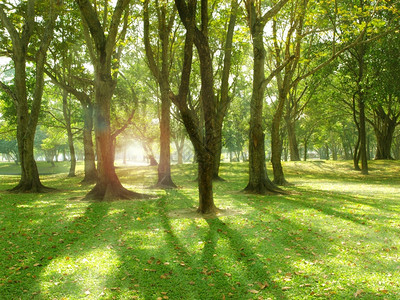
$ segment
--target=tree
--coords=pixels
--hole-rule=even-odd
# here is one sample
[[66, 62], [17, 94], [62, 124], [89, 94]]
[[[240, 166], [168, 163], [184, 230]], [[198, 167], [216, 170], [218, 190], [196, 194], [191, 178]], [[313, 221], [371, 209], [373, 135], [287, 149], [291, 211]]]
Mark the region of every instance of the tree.
[[[84, 32], [76, 27], [76, 23], [80, 21], [80, 14], [75, 2], [66, 2], [65, 6], [69, 13], [60, 16], [60, 20], [56, 30], [62, 36], [52, 43], [50, 51], [51, 55], [46, 65], [45, 72], [52, 82], [65, 93], [74, 97], [80, 102], [82, 114], [79, 112], [79, 117], [83, 119], [84, 123], [82, 133], [84, 153], [84, 176], [83, 183], [94, 183], [97, 179], [97, 172], [95, 164], [95, 157], [92, 137], [93, 125], [93, 107], [92, 103], [93, 93], [93, 80], [91, 80], [92, 75], [88, 69], [84, 67], [89, 58], [84, 46]], [[71, 108], [68, 104], [72, 103], [69, 97], [63, 100], [64, 120], [64, 124], [68, 133], [68, 118], [74, 118], [74, 115], [70, 113]], [[74, 151], [70, 131], [69, 144], [70, 150]], [[71, 160], [71, 175], [74, 173], [73, 168], [74, 163], [72, 155]]]
[[227, 25], [226, 34], [223, 45], [224, 52], [221, 72], [220, 91], [216, 98], [215, 131], [217, 145], [215, 147], [214, 163], [213, 180], [224, 180], [219, 175], [219, 170], [221, 158], [222, 144], [222, 132], [223, 122], [228, 110], [229, 106], [232, 101], [232, 96], [229, 95], [229, 82], [231, 70], [232, 57], [234, 32], [236, 24], [238, 9], [238, 0], [231, 0], [231, 8], [229, 12], [229, 20]]
[[[196, 24], [196, 1], [192, 0], [187, 4], [182, 0], [176, 0], [175, 2], [181, 19], [186, 29], [186, 36], [182, 72], [181, 83], [178, 96], [173, 96], [173, 100], [180, 112], [184, 124], [195, 150], [197, 158], [198, 164], [199, 205], [198, 212], [202, 214], [215, 214], [217, 209], [214, 203], [212, 185], [214, 170], [214, 164], [218, 140], [216, 126], [216, 115], [217, 109], [214, 88], [213, 66], [209, 41], [209, 21], [208, 0], [201, 0], [200, 17], [201, 23], [199, 28]], [[191, 70], [193, 51], [193, 43], [196, 47], [200, 64], [201, 85], [200, 100], [200, 104], [204, 114], [199, 119], [194, 110], [188, 106], [189, 76]], [[204, 136], [202, 136], [200, 128], [204, 128]], [[202, 124], [200, 126], [200, 120], [202, 120]]]
[[[273, 71], [266, 79], [264, 69], [266, 53], [264, 46], [264, 29], [267, 22], [272, 19], [288, 1], [286, 0], [281, 0], [266, 12], [262, 15], [261, 8], [261, 1], [249, 0], [245, 1], [248, 25], [249, 26], [253, 44], [253, 88], [250, 106], [250, 119], [249, 142], [249, 182], [245, 189], [248, 192], [263, 194], [270, 193], [276, 193], [281, 192], [269, 179], [266, 172], [265, 159], [264, 130], [262, 124], [263, 101], [265, 92], [265, 87], [275, 75], [277, 70]], [[283, 67], [281, 64], [278, 69]]]
[[170, 39], [175, 20], [175, 16], [176, 12], [174, 8], [169, 8], [170, 12], [168, 16], [168, 11], [167, 2], [162, 2], [156, 1], [154, 7], [157, 12], [158, 36], [161, 43], [161, 49], [157, 56], [161, 57], [160, 63], [156, 63], [155, 55], [150, 42], [150, 29], [149, 6], [149, 0], [144, 1], [144, 38], [146, 54], [151, 72], [158, 82], [161, 95], [160, 141], [160, 160], [158, 166], [158, 180], [156, 186], [168, 188], [177, 188], [171, 177], [170, 150], [170, 145], [171, 131], [170, 120], [171, 100], [169, 96], [170, 86], [169, 78], [172, 65], [171, 63], [173, 48], [170, 44]]
[[283, 185], [287, 184], [283, 171], [281, 163], [282, 143], [280, 136], [280, 126], [283, 115], [285, 105], [288, 99], [288, 95], [293, 87], [293, 78], [300, 59], [300, 52], [302, 43], [302, 39], [304, 35], [304, 20], [307, 9], [308, 1], [295, 1], [290, 7], [290, 16], [288, 28], [281, 30], [287, 32], [281, 46], [278, 40], [277, 17], [273, 21], [273, 46], [274, 52], [273, 56], [276, 61], [276, 65], [282, 65], [282, 59], [288, 61], [292, 55], [294, 56], [286, 65], [283, 69], [276, 73], [276, 78], [278, 90], [276, 109], [273, 117], [271, 129], [271, 160], [273, 167], [274, 178], [273, 182], [278, 185]]
[[371, 68], [369, 76], [370, 80], [371, 90], [370, 100], [367, 107], [373, 112], [368, 117], [367, 121], [371, 124], [374, 130], [377, 142], [377, 146], [375, 159], [392, 159], [391, 151], [394, 133], [397, 126], [400, 125], [400, 91], [398, 87], [400, 80], [400, 63], [399, 58], [396, 52], [398, 49], [400, 41], [397, 34], [390, 34], [373, 43], [370, 48], [370, 57], [369, 61]]
[[[113, 140], [111, 135], [110, 118], [110, 104], [116, 85], [117, 70], [122, 49], [117, 47], [117, 42], [123, 42], [128, 23], [129, 7], [130, 0], [118, 0], [116, 4], [109, 25], [107, 17], [107, 8], [104, 9], [104, 14], [103, 24], [100, 22], [98, 13], [92, 5], [89, 0], [76, 0], [82, 15], [82, 26], [87, 26], [90, 32], [91, 40], [86, 36], [86, 42], [88, 46], [94, 68], [95, 109], [94, 116], [95, 133], [97, 144], [98, 170], [98, 179], [96, 184], [92, 190], [86, 195], [87, 199], [103, 200], [126, 199], [144, 196], [128, 190], [123, 187], [115, 171], [114, 162], [114, 155]], [[119, 31], [121, 20], [124, 14], [124, 21], [121, 33]]]
[[[45, 20], [43, 29], [39, 24], [36, 13], [40, 6], [33, 0], [28, 0], [27, 4], [19, 7], [24, 13], [20, 15], [6, 4], [0, 5], [0, 19], [3, 25], [6, 29], [10, 38], [7, 48], [11, 48], [10, 51], [14, 65], [15, 71], [13, 87], [1, 82], [0, 86], [7, 93], [14, 103], [16, 108], [17, 122], [17, 137], [21, 171], [21, 177], [18, 185], [12, 189], [12, 191], [21, 192], [42, 192], [48, 190], [41, 183], [33, 152], [34, 140], [40, 110], [44, 84], [44, 66], [46, 59], [47, 50], [53, 37], [53, 33], [55, 22], [59, 12], [59, 1], [50, 1], [47, 11], [47, 15], [42, 16]], [[33, 91], [29, 91], [27, 87], [27, 78], [26, 69], [27, 61], [29, 56], [34, 56], [35, 72], [35, 82]]]

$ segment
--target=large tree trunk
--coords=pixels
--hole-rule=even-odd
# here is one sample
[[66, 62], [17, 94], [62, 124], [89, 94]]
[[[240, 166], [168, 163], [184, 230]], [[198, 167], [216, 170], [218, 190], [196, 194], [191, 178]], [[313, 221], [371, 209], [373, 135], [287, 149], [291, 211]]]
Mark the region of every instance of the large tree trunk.
[[377, 119], [374, 125], [374, 130], [377, 142], [377, 146], [375, 158], [377, 160], [389, 159], [393, 159], [391, 153], [393, 138], [394, 132], [396, 128], [396, 120], [390, 119], [389, 115], [385, 114], [382, 109], [383, 114], [376, 113], [376, 117]]
[[47, 189], [41, 183], [33, 152], [34, 144], [34, 139], [40, 111], [44, 85], [44, 66], [46, 59], [47, 50], [53, 37], [53, 31], [58, 12], [57, 3], [52, 1], [49, 5], [55, 5], [49, 11], [48, 17], [44, 17], [45, 21], [45, 28], [42, 32], [40, 44], [36, 46], [36, 52], [29, 52], [35, 59], [35, 80], [31, 104], [28, 106], [26, 63], [28, 49], [35, 50], [33, 45], [32, 49], [31, 37], [34, 31], [36, 15], [35, 14], [35, 1], [31, 0], [25, 6], [26, 10], [23, 14], [23, 18], [16, 28], [13, 23], [2, 7], [0, 7], [0, 20], [5, 29], [8, 33], [12, 47], [14, 65], [15, 69], [14, 80], [15, 87], [12, 89], [2, 84], [1, 86], [11, 97], [15, 105], [17, 117], [17, 133], [18, 149], [21, 161], [21, 176], [19, 184], [11, 190], [19, 192], [42, 192]]
[[43, 192], [45, 189], [40, 180], [38, 171], [34, 157], [34, 138], [36, 130], [36, 123], [34, 126], [30, 126], [33, 117], [35, 119], [37, 124], [38, 112], [36, 116], [33, 115], [29, 116], [27, 99], [26, 82], [26, 71], [25, 67], [26, 61], [22, 55], [19, 57], [14, 57], [15, 69], [15, 79], [16, 93], [18, 101], [16, 101], [17, 121], [17, 132], [18, 150], [20, 159], [21, 173], [21, 177], [18, 185], [11, 189], [11, 191], [22, 192]]
[[[30, 133], [27, 132], [27, 128], [21, 129], [22, 120], [20, 119], [17, 126], [18, 145], [20, 160], [21, 172], [21, 176], [18, 185], [11, 189], [11, 191], [18, 192], [43, 192], [49, 189], [44, 187], [40, 181], [39, 174], [36, 163], [34, 159], [33, 149], [34, 141], [34, 136]], [[22, 135], [25, 138], [21, 138]]]
[[258, 29], [256, 24], [252, 31], [253, 41], [253, 51], [254, 55], [253, 74], [253, 88], [250, 109], [250, 120], [249, 143], [249, 181], [244, 191], [252, 193], [262, 194], [277, 193], [278, 191], [277, 187], [269, 180], [267, 173], [265, 162], [265, 144], [264, 132], [262, 124], [263, 119], [262, 118], [264, 94], [264, 87], [263, 82], [265, 78], [264, 72], [265, 52], [263, 41], [263, 27]]
[[128, 199], [136, 197], [141, 197], [141, 195], [128, 190], [123, 187], [115, 171], [114, 162], [114, 147], [111, 134], [110, 119], [110, 103], [115, 86], [115, 82], [111, 77], [107, 71], [100, 71], [105, 67], [99, 64], [96, 69], [98, 70], [95, 80], [95, 98], [94, 123], [97, 148], [98, 166], [98, 179], [96, 184], [92, 190], [86, 195], [86, 199], [91, 199], [95, 200], [108, 201], [119, 199]]
[[216, 213], [217, 209], [214, 203], [213, 196], [212, 184], [213, 178], [213, 168], [214, 158], [212, 154], [206, 151], [201, 151], [204, 153], [198, 154], [198, 176], [199, 198], [199, 203], [198, 212], [205, 214], [211, 214]]
[[[216, 133], [217, 126], [216, 121], [216, 101], [214, 91], [214, 86], [213, 67], [208, 35], [208, 0], [201, 0], [201, 30], [195, 26], [196, 6], [195, 2], [189, 1], [189, 6], [182, 0], [175, 0], [181, 19], [187, 30], [184, 54], [185, 53], [179, 98], [176, 103], [181, 113], [181, 116], [196, 152], [198, 161], [199, 206], [197, 211], [202, 214], [214, 214], [217, 210], [214, 203], [213, 194], [213, 185], [212, 181], [214, 170], [214, 158], [216, 151], [216, 146], [217, 142]], [[192, 59], [192, 41], [193, 41], [199, 54], [201, 82], [201, 103], [204, 114], [204, 138], [201, 137], [197, 118], [192, 110], [190, 110], [186, 102], [188, 93], [189, 83], [188, 78], [183, 78], [190, 72]]]
[[81, 102], [84, 116], [83, 140], [84, 152], [84, 179], [81, 181], [84, 183], [94, 183], [97, 181], [98, 177], [95, 162], [95, 155], [93, 142], [92, 138], [93, 124], [93, 108], [91, 103], [87, 103]]
[[[86, 199], [105, 201], [121, 199], [140, 198], [145, 197], [143, 195], [129, 191], [123, 187], [115, 171], [114, 162], [114, 155], [113, 138], [111, 134], [110, 117], [110, 111], [111, 101], [116, 85], [116, 79], [112, 74], [112, 67], [118, 67], [114, 64], [119, 61], [119, 50], [116, 49], [117, 42], [117, 38], [124, 38], [128, 22], [127, 14], [130, 13], [126, 9], [129, 5], [129, 0], [118, 0], [113, 11], [112, 20], [108, 29], [108, 36], [104, 35], [107, 28], [102, 27], [97, 13], [93, 7], [90, 1], [82, 0], [76, 0], [84, 20], [83, 21], [89, 28], [92, 39], [85, 36], [87, 44], [91, 46], [94, 41], [97, 54], [91, 53], [92, 62], [94, 63], [95, 77], [94, 83], [95, 91], [94, 124], [97, 149], [98, 167], [98, 179], [96, 184], [92, 190], [86, 195]], [[125, 14], [123, 30], [119, 33], [118, 29], [124, 10]]]

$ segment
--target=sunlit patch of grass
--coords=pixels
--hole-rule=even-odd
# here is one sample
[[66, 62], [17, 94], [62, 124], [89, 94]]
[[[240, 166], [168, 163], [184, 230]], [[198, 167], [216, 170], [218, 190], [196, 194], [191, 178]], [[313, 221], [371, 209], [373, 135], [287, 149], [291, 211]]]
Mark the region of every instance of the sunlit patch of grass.
[[[196, 165], [173, 166], [173, 179], [180, 189], [172, 190], [147, 189], [157, 180], [157, 170], [153, 167], [123, 167], [117, 168], [124, 186], [132, 190], [157, 195], [155, 199], [103, 203], [79, 201], [92, 187], [79, 184], [82, 177], [67, 178], [67, 171], [56, 175], [46, 175], [41, 178], [47, 185], [56, 188], [55, 192], [40, 195], [0, 193], [0, 295], [6, 299], [83, 299], [154, 299], [166, 297], [170, 299], [294, 299], [312, 299], [316, 297], [336, 299], [399, 299], [400, 292], [400, 223], [399, 204], [400, 163], [395, 161], [385, 162], [370, 162], [371, 169], [369, 177], [352, 170], [352, 162], [289, 162], [283, 164], [287, 179], [295, 185], [284, 188], [297, 193], [283, 196], [260, 196], [241, 193], [247, 182], [247, 163], [221, 164], [221, 176], [228, 181], [214, 183], [214, 194], [217, 207], [234, 211], [214, 219], [195, 218], [171, 213], [185, 209], [195, 210], [198, 204]], [[1, 176], [0, 187], [4, 190], [18, 183], [18, 176]]]
[[107, 278], [117, 271], [120, 264], [117, 253], [110, 247], [103, 247], [96, 250], [96, 246], [92, 246], [93, 249], [85, 252], [82, 247], [79, 256], [72, 252], [70, 256], [66, 255], [53, 260], [42, 272], [39, 279], [41, 284], [40, 288], [42, 297], [58, 298], [67, 295], [72, 298], [78, 299], [86, 297], [89, 299], [97, 299], [104, 294], [104, 289], [107, 288], [106, 284]]

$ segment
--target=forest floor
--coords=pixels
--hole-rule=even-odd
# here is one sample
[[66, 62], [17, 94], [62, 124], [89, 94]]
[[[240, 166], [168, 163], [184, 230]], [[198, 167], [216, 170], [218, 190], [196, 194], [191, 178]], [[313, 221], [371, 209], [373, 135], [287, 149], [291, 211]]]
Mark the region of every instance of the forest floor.
[[[117, 171], [125, 187], [135, 191], [155, 195], [155, 199], [96, 203], [80, 200], [91, 187], [79, 183], [82, 179], [82, 165], [78, 166], [78, 177], [67, 179], [68, 163], [57, 163], [57, 173], [44, 163], [38, 165], [41, 171], [43, 183], [58, 190], [45, 194], [13, 194], [6, 191], [19, 181], [16, 175], [0, 175], [0, 299], [315, 299], [400, 299], [400, 161], [370, 161], [370, 175], [364, 176], [352, 169], [352, 162], [311, 161], [284, 163], [286, 178], [293, 185], [284, 188], [295, 193], [278, 196], [261, 196], [241, 193], [247, 182], [247, 163], [221, 164], [221, 176], [227, 181], [214, 183], [215, 203], [223, 211], [218, 217], [205, 219], [193, 214], [198, 202], [198, 194], [195, 181], [196, 170], [194, 165], [173, 166], [173, 179], [180, 188], [173, 190], [156, 190], [147, 188], [156, 182], [157, 169], [153, 167], [118, 167]], [[15, 174], [12, 164], [0, 163], [0, 174]]]

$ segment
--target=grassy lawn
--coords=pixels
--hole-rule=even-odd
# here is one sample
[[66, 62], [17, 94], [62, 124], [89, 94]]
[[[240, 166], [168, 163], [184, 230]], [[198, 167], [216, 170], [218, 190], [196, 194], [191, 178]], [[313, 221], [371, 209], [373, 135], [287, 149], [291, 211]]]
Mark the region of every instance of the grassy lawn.
[[[11, 194], [4, 191], [17, 183], [18, 177], [13, 175], [0, 175], [0, 299], [315, 299], [400, 299], [400, 162], [370, 162], [370, 176], [363, 176], [351, 169], [351, 162], [312, 161], [284, 163], [287, 180], [295, 185], [285, 188], [295, 192], [284, 196], [260, 196], [241, 193], [247, 182], [247, 164], [222, 164], [221, 175], [228, 181], [215, 183], [214, 193], [217, 207], [227, 210], [216, 219], [190, 218], [182, 212], [197, 207], [196, 169], [193, 165], [173, 166], [173, 177], [180, 189], [167, 191], [147, 189], [156, 179], [156, 169], [151, 167], [119, 167], [118, 171], [125, 186], [133, 190], [159, 196], [153, 200], [120, 201], [109, 203], [86, 202], [79, 200], [91, 187], [79, 184], [82, 177], [66, 178], [68, 167], [67, 163], [58, 163], [56, 171], [45, 164], [39, 166], [43, 183], [59, 190], [46, 194]], [[0, 174], [14, 174], [15, 166], [2, 163], [0, 167]]]

